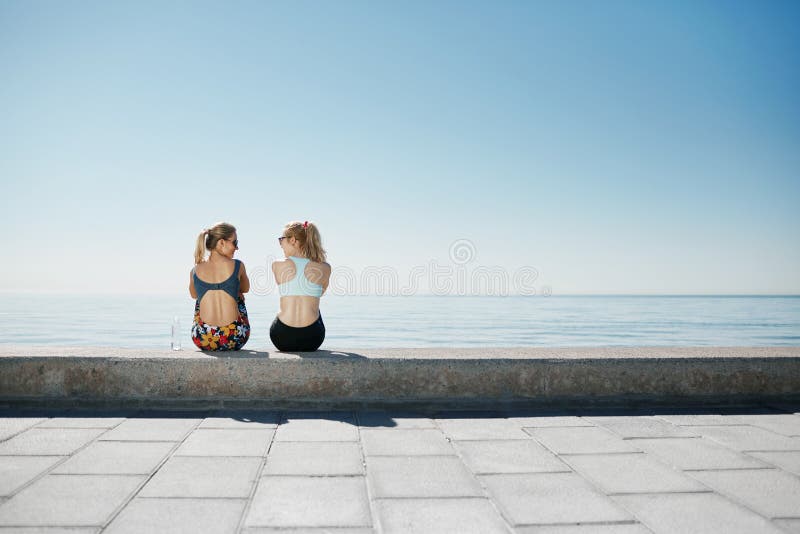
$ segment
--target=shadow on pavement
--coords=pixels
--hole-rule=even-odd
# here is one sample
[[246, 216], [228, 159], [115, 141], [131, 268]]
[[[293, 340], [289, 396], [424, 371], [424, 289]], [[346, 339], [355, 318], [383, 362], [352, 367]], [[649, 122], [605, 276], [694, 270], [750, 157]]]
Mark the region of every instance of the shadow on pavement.
[[0, 408], [0, 418], [105, 418], [202, 419], [210, 417], [257, 424], [284, 424], [292, 420], [325, 420], [342, 422], [367, 428], [408, 426], [408, 428], [425, 428], [424, 420], [439, 419], [497, 419], [533, 417], [641, 417], [667, 415], [741, 415], [800, 414], [800, 403], [770, 403], [723, 406], [700, 406], [608, 407], [554, 407], [531, 408], [447, 410], [427, 409], [311, 409], [250, 409], [244, 408], [185, 410], [177, 409], [112, 409], [74, 408], [70, 409], [52, 408]]

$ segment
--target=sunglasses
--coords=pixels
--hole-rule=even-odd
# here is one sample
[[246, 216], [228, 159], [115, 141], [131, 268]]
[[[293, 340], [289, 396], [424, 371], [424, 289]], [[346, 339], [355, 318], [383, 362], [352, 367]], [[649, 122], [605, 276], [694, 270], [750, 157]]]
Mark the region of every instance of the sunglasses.
[[238, 248], [238, 239], [235, 239], [231, 241], [235, 248]]
[[286, 239], [290, 236], [280, 236], [282, 237], [278, 237], [278, 241], [280, 245], [283, 239]]

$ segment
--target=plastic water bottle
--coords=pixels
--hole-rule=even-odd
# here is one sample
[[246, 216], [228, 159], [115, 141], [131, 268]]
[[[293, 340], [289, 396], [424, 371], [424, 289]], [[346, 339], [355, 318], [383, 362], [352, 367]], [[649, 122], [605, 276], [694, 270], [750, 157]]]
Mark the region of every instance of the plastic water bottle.
[[179, 317], [175, 316], [173, 320], [171, 332], [171, 349], [176, 351], [181, 350], [181, 325]]

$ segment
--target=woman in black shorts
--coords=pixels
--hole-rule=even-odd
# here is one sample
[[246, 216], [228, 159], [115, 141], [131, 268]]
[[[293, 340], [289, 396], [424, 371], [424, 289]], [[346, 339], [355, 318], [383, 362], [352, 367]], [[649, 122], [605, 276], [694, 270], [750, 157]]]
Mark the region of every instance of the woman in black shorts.
[[270, 327], [270, 337], [276, 348], [281, 351], [314, 351], [320, 347], [325, 338], [325, 328], [319, 308], [320, 298], [328, 286], [332, 268], [326, 261], [326, 253], [322, 246], [320, 233], [312, 221], [287, 223], [278, 241], [287, 259], [273, 262], [272, 268], [280, 295], [280, 311]]

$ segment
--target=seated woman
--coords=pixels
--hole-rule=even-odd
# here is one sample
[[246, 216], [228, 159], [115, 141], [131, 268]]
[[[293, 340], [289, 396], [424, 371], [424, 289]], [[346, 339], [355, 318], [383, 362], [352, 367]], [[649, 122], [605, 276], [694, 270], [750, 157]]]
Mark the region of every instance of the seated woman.
[[273, 262], [272, 268], [280, 295], [280, 311], [270, 327], [270, 337], [276, 348], [281, 351], [316, 351], [325, 339], [325, 328], [319, 308], [320, 298], [328, 286], [332, 268], [326, 261], [326, 253], [322, 246], [320, 235], [316, 225], [307, 221], [303, 223], [295, 222], [288, 223], [278, 241], [287, 259]]
[[[221, 222], [200, 233], [196, 242], [195, 265], [190, 272], [189, 294], [196, 299], [194, 319], [192, 327], [192, 340], [196, 346], [205, 351], [224, 351], [241, 349], [249, 339], [250, 327], [243, 294], [249, 291], [249, 283], [244, 264], [239, 260], [232, 259], [239, 246], [235, 226]], [[210, 251], [209, 258], [205, 259], [206, 251]]]

